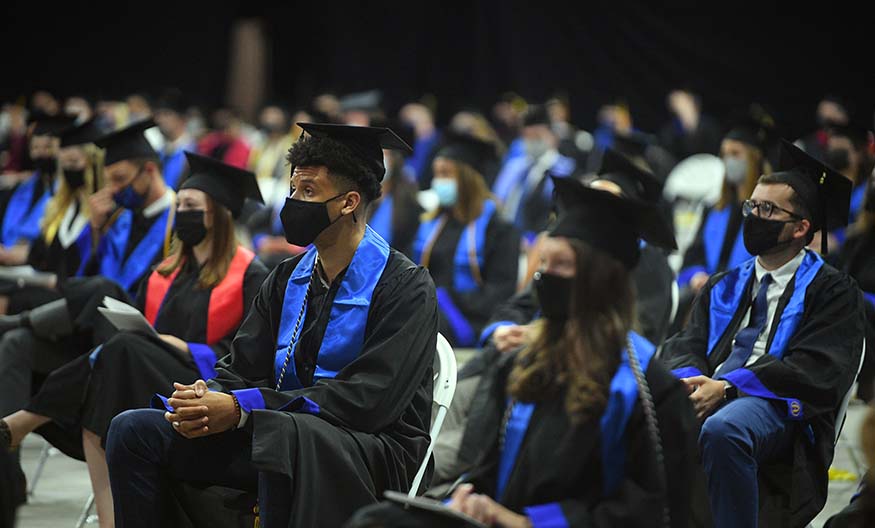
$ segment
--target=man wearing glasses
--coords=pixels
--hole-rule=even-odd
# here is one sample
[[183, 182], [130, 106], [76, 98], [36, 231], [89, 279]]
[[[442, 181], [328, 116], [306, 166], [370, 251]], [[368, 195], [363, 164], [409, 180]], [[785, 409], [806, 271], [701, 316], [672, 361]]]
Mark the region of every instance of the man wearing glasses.
[[[761, 177], [749, 200], [743, 204], [743, 234], [745, 246], [754, 258], [731, 270], [711, 277], [696, 299], [688, 326], [664, 344], [662, 357], [686, 386], [702, 424], [699, 445], [715, 527], [768, 525], [803, 526], [816, 516], [826, 501], [828, 469], [832, 460], [837, 410], [854, 381], [861, 359], [864, 324], [862, 296], [854, 280], [825, 263], [818, 253], [807, 248], [815, 233], [847, 225], [851, 185], [845, 177], [783, 141], [780, 172]], [[759, 507], [758, 469], [778, 475], [775, 491], [786, 500], [779, 508]]]

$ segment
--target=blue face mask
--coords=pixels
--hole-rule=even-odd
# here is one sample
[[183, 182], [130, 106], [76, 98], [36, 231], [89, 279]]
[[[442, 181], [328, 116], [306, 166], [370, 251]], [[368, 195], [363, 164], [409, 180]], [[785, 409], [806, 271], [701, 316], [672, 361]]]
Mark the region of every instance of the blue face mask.
[[441, 207], [450, 207], [456, 204], [458, 197], [458, 188], [456, 180], [444, 178], [437, 178], [432, 181], [432, 189], [438, 197], [439, 203]]
[[113, 195], [113, 200], [120, 206], [126, 209], [133, 210], [137, 210], [141, 209], [145, 200], [145, 195], [138, 194], [132, 187], [133, 183], [139, 175], [138, 173], [134, 180], [120, 191]]

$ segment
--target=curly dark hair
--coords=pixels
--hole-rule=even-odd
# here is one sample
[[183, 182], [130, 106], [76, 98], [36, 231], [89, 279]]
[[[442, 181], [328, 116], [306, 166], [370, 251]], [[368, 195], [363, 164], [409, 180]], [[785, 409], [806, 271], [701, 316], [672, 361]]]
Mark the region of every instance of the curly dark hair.
[[290, 149], [286, 157], [291, 166], [324, 166], [328, 169], [330, 176], [350, 185], [363, 196], [365, 202], [369, 203], [381, 196], [381, 175], [375, 174], [374, 170], [366, 165], [347, 145], [328, 137], [302, 136]]

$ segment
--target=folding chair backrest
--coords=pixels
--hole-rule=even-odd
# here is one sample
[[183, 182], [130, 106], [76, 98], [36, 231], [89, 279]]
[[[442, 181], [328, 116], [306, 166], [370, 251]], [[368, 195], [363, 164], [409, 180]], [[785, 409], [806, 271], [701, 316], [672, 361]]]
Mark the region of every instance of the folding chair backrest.
[[864, 337], [863, 341], [862, 350], [860, 361], [854, 377], [854, 381], [842, 400], [838, 413], [836, 417], [836, 422], [834, 444], [838, 443], [845, 420], [850, 399], [855, 387], [857, 379], [862, 368], [865, 357], [866, 347], [866, 341]]

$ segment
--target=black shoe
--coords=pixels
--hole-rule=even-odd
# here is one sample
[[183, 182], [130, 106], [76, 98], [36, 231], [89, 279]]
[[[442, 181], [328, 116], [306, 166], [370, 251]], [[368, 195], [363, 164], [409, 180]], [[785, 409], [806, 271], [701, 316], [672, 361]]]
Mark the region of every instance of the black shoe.
[[12, 481], [13, 489], [13, 494], [12, 496], [15, 506], [20, 506], [27, 503], [27, 479], [19, 462], [13, 470], [13, 483]]

